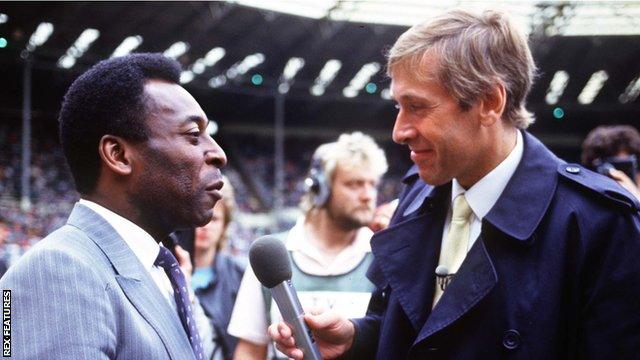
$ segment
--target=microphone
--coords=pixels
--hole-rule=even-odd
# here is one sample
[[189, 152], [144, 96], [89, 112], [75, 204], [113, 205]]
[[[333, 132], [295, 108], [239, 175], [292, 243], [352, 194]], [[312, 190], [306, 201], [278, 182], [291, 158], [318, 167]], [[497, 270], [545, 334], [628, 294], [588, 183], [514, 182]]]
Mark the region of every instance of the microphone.
[[322, 358], [317, 348], [311, 332], [304, 321], [304, 312], [291, 281], [292, 273], [289, 255], [283, 243], [273, 236], [268, 235], [259, 238], [250, 246], [249, 258], [252, 269], [260, 282], [269, 289], [285, 322], [291, 327], [296, 344], [303, 352], [305, 359], [321, 360]]
[[448, 269], [444, 266], [443, 265], [439, 265], [435, 270], [435, 272], [437, 283], [441, 290], [444, 291], [451, 281], [452, 281], [455, 274], [450, 274]]

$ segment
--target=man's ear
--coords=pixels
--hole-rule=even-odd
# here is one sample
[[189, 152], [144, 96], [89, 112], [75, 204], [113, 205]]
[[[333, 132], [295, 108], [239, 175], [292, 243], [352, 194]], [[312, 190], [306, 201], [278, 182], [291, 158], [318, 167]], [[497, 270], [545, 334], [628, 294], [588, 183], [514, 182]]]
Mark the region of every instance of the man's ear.
[[132, 168], [131, 161], [133, 149], [131, 148], [130, 143], [119, 137], [111, 135], [104, 135], [100, 140], [98, 148], [99, 155], [105, 166], [118, 175], [130, 175]]
[[505, 86], [500, 81], [490, 89], [490, 90], [481, 100], [479, 110], [481, 118], [481, 124], [484, 126], [491, 126], [501, 119], [504, 111], [507, 96]]

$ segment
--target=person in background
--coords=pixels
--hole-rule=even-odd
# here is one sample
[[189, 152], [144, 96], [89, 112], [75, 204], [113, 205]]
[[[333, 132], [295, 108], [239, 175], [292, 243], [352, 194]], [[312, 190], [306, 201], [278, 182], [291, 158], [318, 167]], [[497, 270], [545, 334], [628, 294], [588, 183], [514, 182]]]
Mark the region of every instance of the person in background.
[[213, 360], [223, 359], [228, 360], [232, 358], [237, 344], [237, 339], [227, 333], [227, 329], [244, 270], [243, 266], [227, 254], [223, 252], [228, 242], [227, 235], [227, 229], [233, 218], [236, 207], [233, 188], [227, 178], [223, 175], [224, 186], [221, 190], [222, 199], [217, 202], [213, 209], [213, 216], [210, 222], [204, 226], [195, 229], [193, 257], [194, 261], [194, 271], [191, 278], [191, 283], [214, 330], [215, 353], [211, 356]]
[[[374, 286], [364, 275], [373, 259], [369, 242], [373, 232], [366, 226], [373, 220], [378, 183], [388, 167], [384, 152], [370, 137], [360, 132], [348, 134], [341, 134], [337, 141], [320, 145], [313, 155], [308, 178], [304, 181], [308, 188], [301, 201], [301, 208], [304, 214], [288, 232], [274, 235], [282, 239], [288, 249], [292, 265], [292, 282], [296, 289], [302, 305], [307, 311], [314, 307], [331, 308], [345, 316], [364, 316]], [[280, 319], [280, 314], [267, 289], [259, 283], [253, 271], [248, 267], [241, 284], [237, 300], [228, 329], [229, 333], [240, 338], [234, 358], [242, 360], [249, 359], [265, 359], [268, 355], [269, 339], [267, 335], [267, 328], [271, 321]], [[282, 357], [282, 353], [273, 355]]]
[[[526, 107], [526, 98], [534, 80], [535, 66], [525, 34], [502, 12], [489, 10], [479, 13], [452, 9], [404, 32], [389, 51], [387, 68], [391, 81], [390, 91], [398, 109], [392, 136], [394, 141], [407, 146], [414, 166], [403, 179], [405, 186], [389, 228], [374, 235], [371, 241], [374, 260], [366, 276], [377, 285], [365, 317], [348, 320], [330, 311], [304, 315], [324, 358], [391, 359], [587, 359], [638, 358], [640, 350], [640, 202], [611, 179], [560, 159], [525, 129], [535, 120]], [[285, 322], [270, 325], [269, 334], [286, 355], [299, 359], [303, 356]]]
[[[640, 176], [638, 173], [638, 162], [640, 159], [640, 134], [637, 129], [629, 125], [612, 125], [610, 126], [601, 126], [597, 127], [590, 132], [585, 139], [582, 145], [582, 161], [583, 165], [609, 176], [615, 180], [637, 198], [640, 199]], [[629, 172], [628, 174], [615, 167], [619, 167]]]

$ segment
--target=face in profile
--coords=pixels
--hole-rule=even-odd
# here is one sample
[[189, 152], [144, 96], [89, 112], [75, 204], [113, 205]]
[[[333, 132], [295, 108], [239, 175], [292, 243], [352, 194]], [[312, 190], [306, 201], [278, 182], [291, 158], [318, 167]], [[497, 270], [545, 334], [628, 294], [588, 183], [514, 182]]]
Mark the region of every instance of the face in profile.
[[209, 250], [208, 249], [217, 247], [224, 235], [226, 218], [225, 219], [224, 203], [224, 199], [216, 203], [213, 210], [213, 216], [210, 222], [204, 226], [196, 228], [195, 233], [195, 239], [194, 248], [196, 252]]
[[346, 229], [355, 229], [367, 225], [373, 218], [377, 193], [377, 187], [379, 180], [379, 176], [372, 170], [363, 166], [345, 166], [344, 162], [339, 162], [334, 172], [331, 187], [331, 194], [327, 206], [327, 211], [334, 221]]
[[[481, 129], [477, 116], [477, 104], [468, 110], [461, 110], [457, 100], [444, 89], [436, 79], [435, 71], [426, 79], [417, 79], [412, 71], [401, 65], [392, 72], [391, 90], [397, 104], [398, 112], [393, 131], [393, 141], [409, 146], [411, 160], [417, 165], [421, 179], [430, 185], [440, 185], [448, 182], [455, 178], [464, 184], [466, 178], [474, 178], [478, 169], [482, 169], [482, 157], [476, 142]], [[424, 58], [420, 65], [427, 69], [438, 69], [438, 63], [433, 55]]]
[[128, 192], [128, 196], [148, 222], [161, 225], [171, 231], [176, 228], [185, 228], [205, 225], [211, 220], [214, 206], [221, 196], [220, 190], [223, 184], [220, 170], [226, 163], [226, 157], [222, 149], [206, 132], [207, 119], [204, 112], [193, 97], [179, 85], [157, 80], [150, 80], [145, 84], [144, 93], [147, 104], [147, 112], [146, 125], [149, 135], [147, 140], [134, 145], [133, 162], [133, 183]]

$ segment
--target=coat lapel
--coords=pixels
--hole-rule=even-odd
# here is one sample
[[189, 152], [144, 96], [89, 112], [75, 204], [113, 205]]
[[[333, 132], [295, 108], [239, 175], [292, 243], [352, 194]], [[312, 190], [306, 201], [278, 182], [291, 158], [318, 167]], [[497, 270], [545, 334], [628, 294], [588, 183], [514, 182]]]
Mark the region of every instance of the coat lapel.
[[164, 298], [151, 277], [135, 255], [115, 230], [104, 219], [88, 208], [80, 204], [76, 204], [67, 223], [84, 231], [96, 244], [110, 261], [116, 273], [115, 277], [123, 292], [140, 314], [154, 329], [164, 344], [172, 359], [182, 359], [193, 356], [182, 349], [192, 350], [177, 314]]
[[[382, 270], [388, 283], [414, 328], [416, 332], [420, 330], [431, 310], [430, 306], [435, 284], [434, 272], [437, 265], [438, 254], [440, 250], [442, 231], [446, 211], [434, 212], [433, 209], [440, 209], [444, 207], [435, 205], [447, 197], [432, 189], [423, 200], [423, 204], [412, 214], [407, 219], [403, 217], [400, 222], [374, 235], [371, 244], [377, 266]], [[388, 284], [382, 284], [378, 281], [376, 285], [380, 287]], [[450, 188], [446, 188], [441, 192], [448, 193]]]
[[414, 345], [424, 340], [435, 333], [450, 325], [470, 310], [490, 292], [496, 284], [498, 280], [497, 274], [490, 257], [486, 249], [481, 235], [473, 245], [454, 279], [449, 285], [439, 301], [433, 309], [419, 333]]

